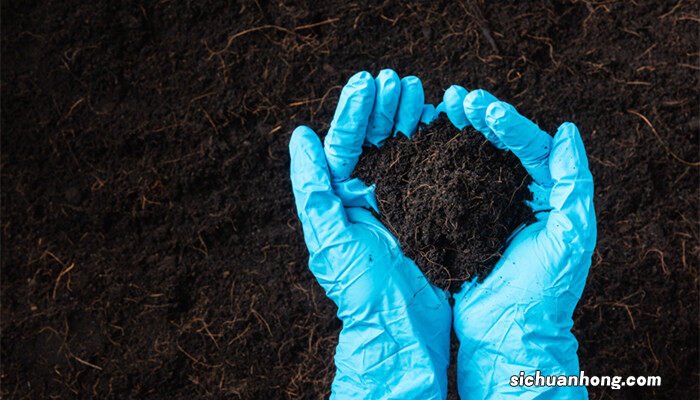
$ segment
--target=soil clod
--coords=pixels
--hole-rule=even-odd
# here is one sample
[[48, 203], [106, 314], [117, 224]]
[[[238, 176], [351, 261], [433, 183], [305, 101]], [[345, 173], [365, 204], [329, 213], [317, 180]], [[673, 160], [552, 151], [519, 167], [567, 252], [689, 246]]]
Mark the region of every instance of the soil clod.
[[491, 145], [482, 134], [470, 127], [458, 131], [444, 116], [430, 125], [419, 130], [411, 141], [402, 136], [388, 140], [383, 148], [364, 151], [356, 170], [356, 175], [368, 183], [377, 183], [376, 193], [381, 213], [381, 220], [398, 238], [406, 255], [413, 259], [430, 280], [439, 287], [457, 291], [464, 281], [477, 277], [481, 279], [487, 276], [499, 259], [509, 236], [520, 225], [528, 220], [532, 213], [525, 202], [530, 196], [527, 186], [530, 179], [516, 156]]

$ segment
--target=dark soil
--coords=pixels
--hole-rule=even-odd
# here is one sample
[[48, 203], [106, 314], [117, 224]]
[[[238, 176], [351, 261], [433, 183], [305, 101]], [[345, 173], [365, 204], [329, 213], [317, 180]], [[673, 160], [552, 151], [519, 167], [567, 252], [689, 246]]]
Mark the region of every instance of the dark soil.
[[476, 277], [484, 279], [499, 259], [508, 238], [517, 228], [531, 217], [532, 213], [525, 202], [530, 198], [527, 186], [531, 180], [515, 156], [492, 146], [481, 133], [470, 127], [458, 131], [443, 115], [430, 125], [419, 130], [410, 141], [402, 135], [388, 140], [382, 149], [365, 149], [356, 168], [355, 175], [367, 183], [377, 183], [376, 195], [381, 213], [380, 219], [399, 240], [406, 255], [414, 261], [436, 286], [456, 292], [464, 281]]
[[550, 133], [565, 120], [576, 122], [583, 136], [595, 180], [599, 238], [586, 288], [574, 318], [582, 368], [589, 374], [662, 376], [662, 388], [590, 389], [592, 399], [692, 398], [698, 394], [699, 155], [698, 6], [695, 2], [622, 1], [590, 2], [476, 2], [431, 1], [408, 5], [386, 2], [229, 2], [2, 1], [1, 136], [1, 386], [2, 398], [162, 398], [322, 398], [328, 394], [334, 370], [333, 354], [340, 326], [334, 307], [307, 269], [307, 252], [294, 208], [288, 174], [288, 137], [297, 124], [311, 125], [321, 133], [328, 128], [341, 86], [355, 71], [394, 68], [402, 76], [413, 74], [422, 77], [428, 102], [437, 103], [448, 86], [457, 82], [470, 90], [480, 87], [511, 103]]

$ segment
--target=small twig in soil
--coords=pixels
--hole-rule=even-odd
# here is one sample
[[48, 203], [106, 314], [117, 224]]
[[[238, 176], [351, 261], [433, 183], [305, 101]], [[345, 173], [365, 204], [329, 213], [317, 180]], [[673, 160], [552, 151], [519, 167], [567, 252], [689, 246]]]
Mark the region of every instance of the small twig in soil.
[[56, 300], [56, 294], [62, 277], [73, 269], [74, 269], [75, 265], [76, 264], [72, 263], [68, 267], [64, 267], [56, 279], [52, 295], [52, 299]]
[[77, 361], [82, 364], [101, 371], [103, 370], [103, 368], [94, 364], [91, 363], [78, 357], [72, 353], [71, 352], [70, 356]]
[[219, 131], [216, 125], [213, 121], [209, 113], [204, 109], [202, 109], [203, 112], [206, 118], [214, 130], [216, 135], [219, 136]]
[[251, 313], [265, 326], [268, 332], [271, 337], [275, 337], [274, 336], [268, 323], [255, 309], [251, 309]]
[[[295, 34], [294, 31], [288, 29], [280, 26], [274, 25], [263, 25], [261, 26], [255, 27], [244, 30], [230, 36], [229, 37], [226, 44], [222, 49], [217, 51], [213, 51], [209, 50], [211, 52], [208, 58], [210, 61], [213, 56], [218, 56], [228, 50], [235, 40], [238, 38], [251, 33], [268, 29], [272, 29], [281, 31], [287, 33], [291, 34]], [[204, 45], [208, 48], [207, 44]]]
[[666, 151], [671, 156], [678, 161], [684, 164], [692, 166], [700, 166], [700, 162], [690, 162], [683, 159], [671, 150], [666, 142], [663, 141], [658, 133], [654, 127], [648, 119], [643, 115], [637, 111], [632, 109], [628, 109], [627, 112], [631, 114], [635, 115], [643, 120], [645, 124], [649, 127], [654, 135]]
[[193, 356], [185, 350], [178, 344], [180, 343], [176, 343], [176, 346], [182, 353], [196, 364], [199, 364], [212, 369], [220, 368], [223, 364], [218, 364], [214, 365], [203, 362]]
[[338, 21], [341, 19], [336, 17], [337, 18], [331, 18], [320, 22], [314, 23], [309, 24], [296, 27], [292, 30], [296, 31], [306, 29], [308, 29], [320, 26], [333, 23]]

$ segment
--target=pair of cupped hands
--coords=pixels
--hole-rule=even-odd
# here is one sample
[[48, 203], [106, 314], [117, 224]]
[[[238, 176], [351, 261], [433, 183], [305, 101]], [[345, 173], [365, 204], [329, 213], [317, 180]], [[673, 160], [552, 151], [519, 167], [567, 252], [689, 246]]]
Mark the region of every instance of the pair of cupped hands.
[[[563, 123], [552, 137], [509, 105], [483, 90], [468, 91], [461, 86], [450, 86], [438, 108], [425, 104], [422, 82], [412, 75], [401, 79], [393, 70], [383, 70], [375, 77], [363, 71], [351, 77], [343, 89], [324, 144], [310, 127], [300, 126], [293, 132], [289, 145], [291, 160], [291, 180], [298, 214], [310, 255], [309, 268], [334, 304], [343, 323], [335, 356], [336, 371], [332, 388], [332, 398], [442, 399], [446, 397], [451, 329], [453, 325], [460, 345], [457, 361], [458, 390], [462, 399], [539, 398], [585, 398], [585, 388], [511, 387], [510, 376], [538, 371], [543, 374], [578, 375], [577, 341], [571, 332], [572, 315], [584, 287], [596, 239], [596, 223], [593, 202], [593, 184], [582, 139], [574, 123]], [[531, 176], [532, 208], [537, 221], [517, 230], [490, 275], [483, 282], [467, 281], [454, 297], [454, 306], [449, 305], [450, 294], [433, 286], [414, 263], [404, 255], [396, 238], [376, 219], [370, 208], [377, 208], [373, 189], [351, 175], [364, 146], [380, 147], [389, 136], [401, 133], [411, 138], [420, 122], [429, 123], [442, 111], [458, 129], [471, 125], [497, 148], [514, 153]]]

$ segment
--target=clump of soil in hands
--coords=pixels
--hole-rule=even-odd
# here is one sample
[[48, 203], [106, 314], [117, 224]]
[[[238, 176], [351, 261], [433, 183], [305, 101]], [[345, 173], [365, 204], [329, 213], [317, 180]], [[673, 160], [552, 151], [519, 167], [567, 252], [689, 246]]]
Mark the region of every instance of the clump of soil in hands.
[[453, 292], [459, 290], [461, 283], [474, 277], [485, 278], [499, 259], [507, 240], [516, 228], [531, 218], [532, 213], [525, 201], [531, 196], [527, 187], [531, 180], [517, 158], [510, 152], [497, 149], [479, 132], [470, 127], [459, 131], [443, 116], [430, 125], [422, 127], [411, 140], [401, 136], [389, 139], [381, 149], [365, 149], [354, 174], [368, 184], [377, 183], [376, 194], [381, 214], [380, 219], [399, 240], [406, 255], [413, 259], [430, 280], [436, 285]]

